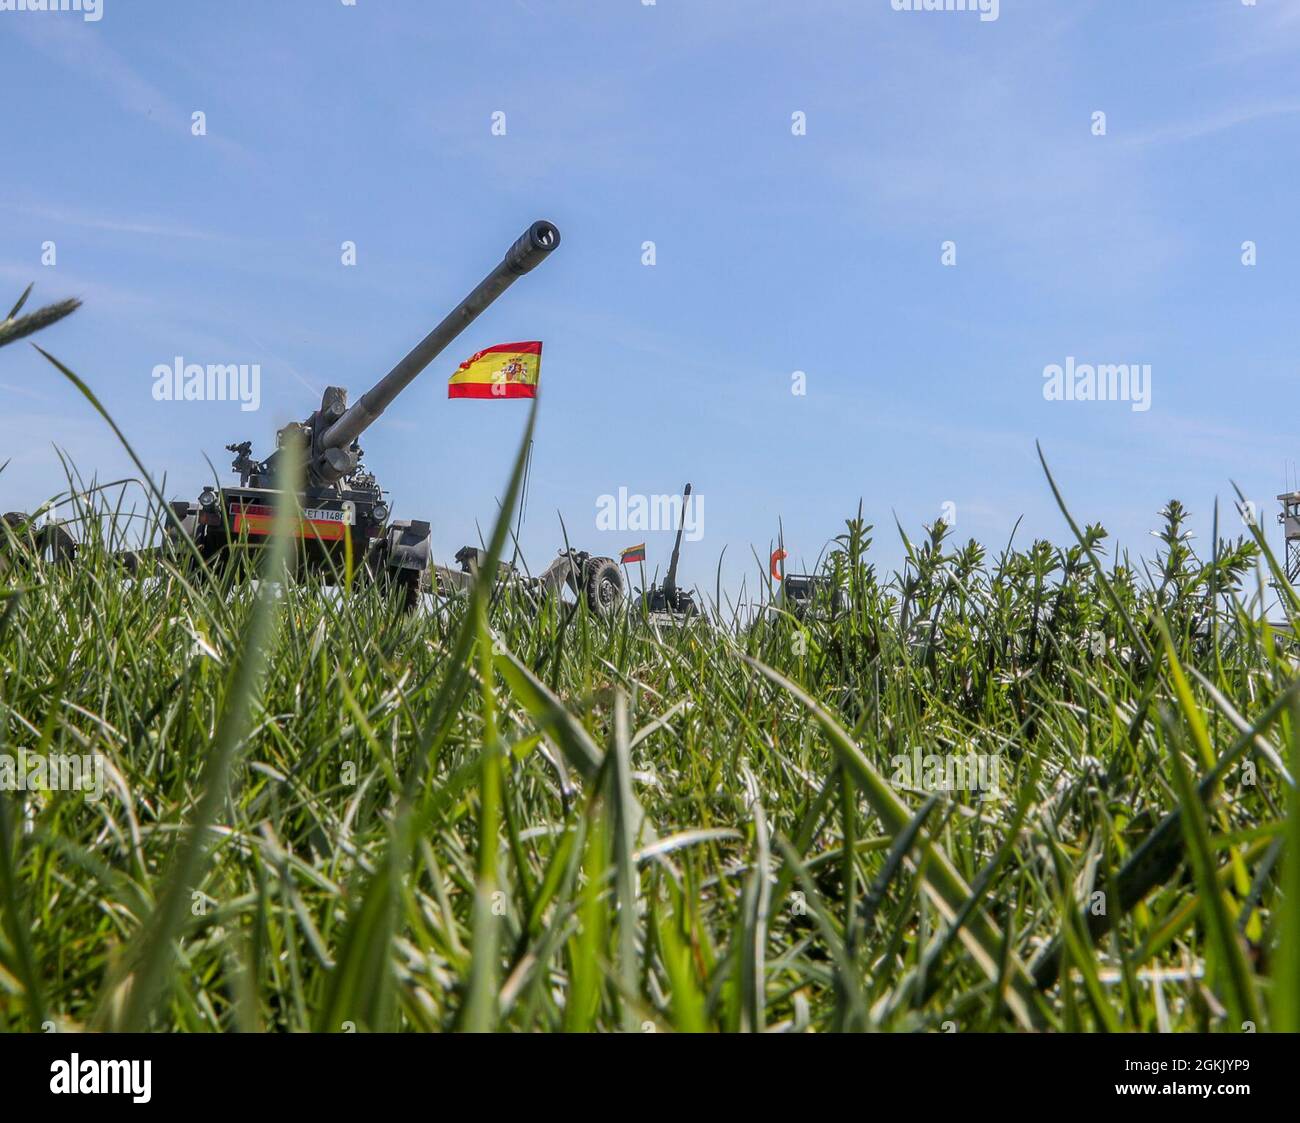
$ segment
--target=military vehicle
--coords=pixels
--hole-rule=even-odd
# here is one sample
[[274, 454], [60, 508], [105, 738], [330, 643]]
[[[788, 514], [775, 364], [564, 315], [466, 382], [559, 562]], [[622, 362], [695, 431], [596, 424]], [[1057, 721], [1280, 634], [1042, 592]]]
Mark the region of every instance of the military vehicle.
[[[295, 536], [301, 540], [300, 560], [328, 576], [342, 574], [350, 558], [368, 574], [399, 589], [408, 608], [416, 605], [421, 589], [430, 585], [430, 523], [419, 520], [390, 520], [384, 491], [362, 463], [363, 453], [357, 440], [424, 369], [515, 281], [545, 260], [561, 242], [558, 229], [547, 221], [534, 222], [509, 249], [500, 263], [420, 342], [382, 378], [350, 406], [345, 388], [327, 386], [319, 408], [300, 424], [292, 424], [279, 432], [276, 451], [264, 459], [254, 458], [249, 440], [226, 446], [235, 456], [232, 467], [239, 477], [239, 486], [205, 487], [194, 503], [173, 503], [180, 532], [189, 536], [205, 561], [221, 562], [267, 542], [279, 493], [276, 489], [276, 463], [287, 441], [299, 441], [304, 452], [306, 477], [299, 498], [301, 509]], [[584, 583], [591, 578], [590, 561], [567, 561]]]
[[847, 595], [844, 589], [836, 583], [829, 574], [785, 574], [777, 600], [778, 606], [799, 619], [833, 619], [839, 616], [847, 606]]
[[682, 509], [683, 515], [677, 532], [668, 570], [662, 584], [654, 584], [637, 599], [636, 611], [658, 616], [671, 617], [677, 620], [684, 620], [703, 616], [702, 612], [690, 590], [679, 587], [676, 580], [686, 511], [692, 489], [691, 483], [687, 483], [684, 488]]
[[[565, 547], [561, 549], [558, 556], [539, 576], [521, 574], [511, 563], [499, 562], [496, 582], [501, 586], [515, 588], [539, 602], [549, 596], [557, 596], [567, 587], [577, 598], [584, 599], [592, 612], [601, 615], [610, 615], [616, 610], [623, 597], [623, 579], [618, 564], [612, 559]], [[454, 555], [460, 569], [434, 565], [431, 583], [435, 591], [444, 596], [466, 591], [479, 576], [487, 559], [485, 551], [466, 545]]]

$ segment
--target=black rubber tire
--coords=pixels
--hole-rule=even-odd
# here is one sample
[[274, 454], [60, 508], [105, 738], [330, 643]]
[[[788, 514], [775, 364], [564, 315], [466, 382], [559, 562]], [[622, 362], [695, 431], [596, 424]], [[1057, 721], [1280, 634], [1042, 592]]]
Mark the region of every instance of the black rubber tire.
[[358, 576], [364, 575], [365, 580], [379, 584], [383, 590], [394, 590], [400, 599], [403, 611], [407, 613], [414, 612], [420, 602], [420, 571], [388, 565], [389, 549], [387, 539], [380, 538], [372, 542], [366, 553], [364, 566], [358, 571]]
[[420, 602], [420, 571], [410, 569], [399, 569], [392, 572], [393, 582], [399, 591], [404, 612], [413, 613], [417, 608]]
[[13, 535], [12, 541], [7, 533], [0, 532], [0, 575], [8, 572], [27, 561], [22, 552], [26, 534], [16, 529], [29, 523], [29, 517], [21, 512], [8, 512], [3, 515], [3, 522]]
[[47, 553], [50, 560], [57, 564], [70, 564], [75, 558], [77, 546], [75, 540], [62, 526], [54, 525], [42, 528], [38, 533], [38, 541], [43, 551]]
[[623, 598], [624, 588], [622, 571], [613, 559], [605, 557], [595, 557], [588, 560], [584, 569], [583, 580], [584, 595], [589, 609], [594, 615], [611, 616], [617, 609]]
[[29, 516], [21, 512], [8, 512], [3, 515], [3, 523], [17, 534], [16, 528], [29, 523]]
[[[31, 524], [29, 516], [21, 512], [8, 512], [3, 515], [3, 521], [17, 540], [31, 552], [30, 559], [20, 557], [14, 560], [27, 561], [42, 558], [50, 564], [71, 564], [76, 555], [76, 542], [62, 526], [56, 525], [39, 526]], [[0, 551], [5, 546], [5, 539], [0, 535]]]

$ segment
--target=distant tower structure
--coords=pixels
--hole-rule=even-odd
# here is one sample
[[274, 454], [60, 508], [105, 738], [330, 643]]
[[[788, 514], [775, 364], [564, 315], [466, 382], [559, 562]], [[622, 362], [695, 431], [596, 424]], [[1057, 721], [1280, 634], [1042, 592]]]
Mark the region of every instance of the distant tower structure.
[[1293, 491], [1276, 496], [1283, 506], [1283, 510], [1278, 516], [1279, 522], [1283, 525], [1285, 541], [1285, 572], [1288, 583], [1297, 584], [1300, 580], [1300, 491]]

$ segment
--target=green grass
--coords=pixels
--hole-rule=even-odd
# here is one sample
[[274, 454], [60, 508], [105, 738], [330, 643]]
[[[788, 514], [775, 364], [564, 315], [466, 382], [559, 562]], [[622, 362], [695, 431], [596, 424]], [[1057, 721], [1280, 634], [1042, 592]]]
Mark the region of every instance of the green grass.
[[[803, 623], [773, 612], [746, 626], [677, 629], [481, 595], [409, 618], [371, 584], [341, 596], [311, 580], [254, 586], [154, 559], [130, 582], [112, 562], [113, 528], [131, 523], [85, 499], [82, 553], [72, 568], [28, 559], [0, 575], [0, 754], [103, 753], [110, 779], [100, 802], [66, 791], [0, 792], [0, 1026], [196, 1030], [1221, 1030], [1296, 1028], [1300, 974], [1300, 830], [1292, 784], [1299, 687], [1291, 640], [1262, 622], [1256, 543], [1220, 543], [1208, 560], [1190, 552], [1180, 505], [1167, 508], [1159, 557], [1146, 566], [1107, 556], [1104, 532], [1090, 525], [1062, 548], [1039, 541], [992, 556], [936, 527], [907, 542], [903, 572], [876, 574], [869, 526], [850, 518], [828, 562], [852, 597], [848, 614]], [[1000, 762], [1000, 799], [900, 787], [894, 757], [984, 753]], [[22, 538], [9, 532], [3, 556], [20, 562]], [[519, 488], [518, 461], [502, 508]]]

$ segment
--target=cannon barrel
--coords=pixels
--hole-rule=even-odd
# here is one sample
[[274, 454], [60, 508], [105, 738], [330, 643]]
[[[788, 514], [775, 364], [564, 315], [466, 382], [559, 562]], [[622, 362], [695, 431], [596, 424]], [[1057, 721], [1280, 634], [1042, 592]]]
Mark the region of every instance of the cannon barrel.
[[403, 389], [411, 382], [458, 336], [519, 277], [533, 269], [559, 245], [560, 235], [555, 224], [542, 220], [533, 223], [509, 249], [502, 260], [428, 335], [327, 429], [320, 441], [321, 448], [346, 448], [381, 415]]
[[692, 488], [690, 483], [686, 483], [684, 490], [681, 521], [677, 533], [668, 571], [664, 580], [663, 589], [666, 597], [672, 598], [676, 591], [676, 578], [682, 538], [686, 516], [686, 508], [690, 498]]

